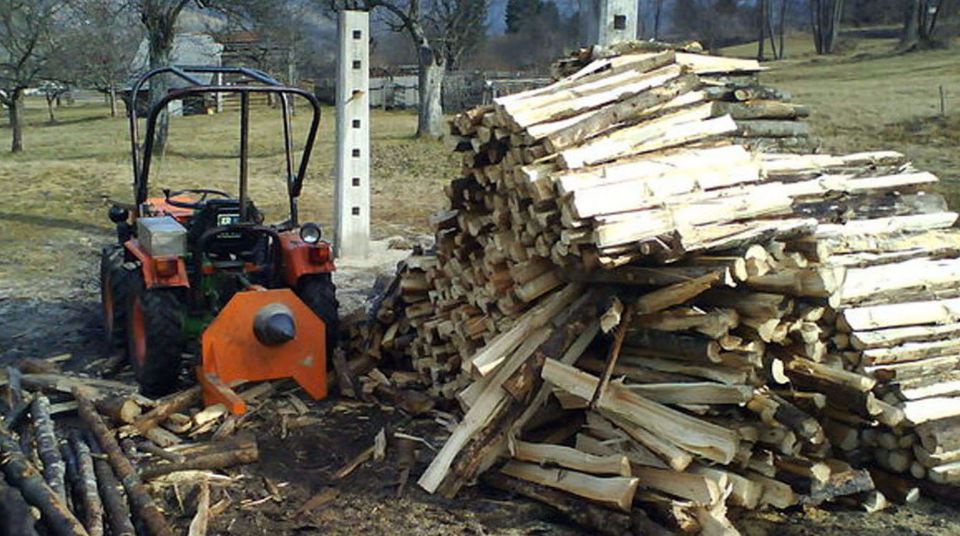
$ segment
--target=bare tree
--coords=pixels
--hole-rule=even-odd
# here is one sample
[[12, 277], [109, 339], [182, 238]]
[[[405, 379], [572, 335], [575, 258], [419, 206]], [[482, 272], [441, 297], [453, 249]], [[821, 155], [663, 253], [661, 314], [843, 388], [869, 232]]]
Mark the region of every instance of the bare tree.
[[[148, 64], [150, 70], [170, 65], [177, 29], [177, 22], [181, 13], [193, 0], [128, 0], [130, 5], [138, 14], [147, 34], [148, 44]], [[160, 115], [157, 124], [154, 144], [156, 155], [163, 155], [166, 146], [169, 117], [164, 110]], [[158, 103], [168, 92], [170, 88], [168, 79], [163, 76], [157, 76], [150, 80], [149, 95], [150, 104]], [[135, 105], [137, 95], [131, 95], [131, 105]]]
[[[757, 61], [765, 61], [765, 45], [766, 41], [769, 4], [769, 0], [758, 0], [757, 11], [758, 20], [757, 23], [757, 27], [759, 32], [758, 41]], [[773, 55], [776, 55], [775, 50]]]
[[940, 16], [948, 11], [949, 0], [904, 0], [904, 22], [900, 45], [902, 49], [908, 50], [921, 45], [928, 46], [934, 41], [934, 37]]
[[71, 83], [95, 89], [107, 96], [112, 118], [117, 116], [117, 93], [133, 75], [133, 63], [143, 36], [143, 30], [137, 22], [137, 15], [126, 2], [115, 0], [71, 0], [71, 11], [69, 15], [75, 22], [64, 36], [64, 53], [56, 70], [63, 80], [68, 75]]
[[[417, 137], [440, 138], [443, 134], [442, 85], [449, 58], [458, 58], [465, 48], [461, 46], [468, 36], [474, 35], [474, 27], [484, 23], [476, 17], [486, 13], [486, 9], [467, 8], [469, 2], [486, 2], [486, 0], [433, 0], [427, 5], [420, 0], [328, 0], [330, 8], [336, 12], [344, 9], [386, 12], [387, 16], [386, 22], [392, 30], [407, 33], [417, 51], [419, 99]], [[445, 8], [445, 2], [451, 3]]]
[[57, 122], [54, 110], [55, 106], [57, 106], [61, 98], [70, 91], [70, 86], [66, 84], [59, 82], [48, 80], [41, 84], [40, 89], [45, 98], [48, 114], [48, 123], [53, 124]]
[[57, 53], [56, 38], [57, 14], [63, 4], [58, 0], [0, 0], [0, 104], [7, 107], [12, 133], [11, 152], [23, 151], [23, 101], [26, 89], [41, 83], [48, 64]]
[[781, 0], [778, 7], [775, 0], [758, 0], [757, 4], [758, 18], [757, 22], [759, 31], [757, 59], [761, 61], [765, 60], [765, 41], [769, 38], [771, 51], [774, 59], [780, 59], [784, 58], [786, 16], [788, 4], [788, 0]]
[[833, 53], [842, 17], [844, 0], [810, 0], [811, 24], [813, 31], [816, 50], [818, 54], [828, 54]]
[[300, 2], [287, 1], [273, 2], [265, 2], [261, 0], [207, 0], [203, 6], [222, 12], [227, 18], [227, 24], [222, 30], [210, 32], [222, 38], [228, 38], [232, 33], [247, 32], [254, 34], [255, 39], [243, 48], [241, 59], [249, 65], [268, 72], [281, 70], [285, 71], [282, 77], [290, 85], [296, 85], [299, 78], [298, 65], [308, 38], [305, 22], [308, 17], [307, 6]]
[[487, 0], [435, 0], [435, 7], [426, 13], [424, 17], [428, 24], [428, 32], [433, 41], [440, 43], [446, 60], [446, 69], [451, 70], [459, 67], [462, 59], [476, 51], [485, 38], [486, 30]]

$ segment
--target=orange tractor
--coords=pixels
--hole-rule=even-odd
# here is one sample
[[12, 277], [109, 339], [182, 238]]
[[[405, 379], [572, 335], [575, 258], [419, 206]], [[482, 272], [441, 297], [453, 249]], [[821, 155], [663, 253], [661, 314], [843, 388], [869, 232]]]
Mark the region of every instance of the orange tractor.
[[[246, 407], [232, 389], [240, 382], [292, 377], [315, 399], [326, 396], [326, 359], [336, 340], [338, 319], [332, 248], [323, 238], [319, 224], [299, 222], [297, 205], [320, 120], [320, 105], [312, 94], [297, 88], [283, 86], [263, 72], [247, 68], [170, 66], [147, 72], [133, 86], [132, 96], [155, 76], [168, 75], [183, 81], [182, 87], [172, 90], [146, 112], [144, 146], [139, 143], [137, 105], [129, 106], [134, 184], [134, 205], [110, 207], [109, 216], [116, 226], [118, 243], [103, 249], [101, 261], [101, 297], [107, 342], [111, 350], [125, 349], [143, 394], [154, 396], [168, 393], [178, 387], [183, 353], [193, 350], [201, 355], [196, 375], [203, 387], [206, 404], [223, 403], [234, 413], [242, 413]], [[159, 114], [173, 100], [198, 99], [215, 94], [238, 94], [240, 103], [239, 185], [235, 196], [221, 190], [198, 188], [175, 191], [163, 190], [163, 196], [149, 197], [148, 181]], [[269, 93], [278, 97], [284, 138], [286, 182], [290, 216], [280, 224], [264, 224], [264, 216], [248, 195], [250, 94]], [[295, 167], [289, 99], [299, 97], [308, 102], [312, 117], [300, 161]], [[200, 78], [226, 75], [239, 78], [235, 85], [205, 84]]]

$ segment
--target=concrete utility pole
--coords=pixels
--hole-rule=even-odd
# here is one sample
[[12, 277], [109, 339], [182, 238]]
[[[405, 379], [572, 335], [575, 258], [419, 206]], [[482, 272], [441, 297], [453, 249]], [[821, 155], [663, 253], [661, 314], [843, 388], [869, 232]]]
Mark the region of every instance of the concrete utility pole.
[[638, 24], [638, 9], [636, 0], [580, 0], [580, 26], [582, 44], [587, 46], [597, 44], [603, 46], [608, 46], [619, 42], [636, 39]]
[[337, 140], [335, 160], [336, 232], [334, 247], [337, 256], [344, 258], [366, 258], [369, 252], [370, 228], [370, 182], [369, 101], [369, 13], [360, 11], [340, 11], [338, 18], [338, 40], [339, 44], [336, 99], [336, 132]]

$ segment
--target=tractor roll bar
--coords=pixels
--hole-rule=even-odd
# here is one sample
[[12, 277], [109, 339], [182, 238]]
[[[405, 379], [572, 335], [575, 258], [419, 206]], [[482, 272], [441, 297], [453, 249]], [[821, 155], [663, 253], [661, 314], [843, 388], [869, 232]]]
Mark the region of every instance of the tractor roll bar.
[[[259, 70], [241, 67], [199, 66], [167, 66], [148, 71], [133, 84], [129, 112], [135, 200], [138, 207], [145, 202], [148, 194], [148, 179], [154, 144], [157, 119], [169, 102], [189, 96], [210, 93], [238, 93], [241, 98], [241, 141], [239, 194], [241, 206], [241, 221], [246, 219], [246, 203], [248, 196], [247, 174], [248, 166], [249, 93], [270, 93], [279, 95], [282, 107], [284, 146], [286, 158], [287, 186], [292, 224], [297, 225], [297, 199], [301, 193], [308, 164], [318, 130], [321, 112], [319, 103], [314, 95], [299, 88], [286, 86]], [[141, 162], [137, 107], [137, 97], [143, 86], [149, 79], [168, 72], [191, 84], [191, 86], [171, 90], [151, 107], [146, 117], [147, 128]], [[310, 104], [313, 114], [298, 172], [294, 173], [292, 133], [289, 103], [289, 95], [304, 97]], [[190, 73], [225, 74], [238, 74], [265, 85], [217, 85], [205, 84]]]

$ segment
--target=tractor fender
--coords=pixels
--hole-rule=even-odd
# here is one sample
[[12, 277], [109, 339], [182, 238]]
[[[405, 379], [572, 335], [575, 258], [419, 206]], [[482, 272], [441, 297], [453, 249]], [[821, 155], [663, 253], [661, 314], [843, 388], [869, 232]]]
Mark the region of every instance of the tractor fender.
[[[140, 261], [144, 281], [146, 288], [178, 287], [189, 288], [190, 284], [187, 275], [186, 265], [182, 257], [172, 256], [153, 257], [146, 252], [136, 239], [130, 239], [124, 243], [124, 248], [135, 258]], [[159, 263], [171, 262], [175, 263], [175, 268], [170, 275], [164, 275], [158, 272], [157, 267]]]
[[312, 274], [329, 273], [335, 271], [332, 247], [329, 243], [322, 241], [316, 244], [308, 244], [302, 241], [296, 231], [287, 231], [280, 234], [281, 247], [283, 258], [283, 276], [286, 283], [291, 287], [295, 286], [301, 277]]

